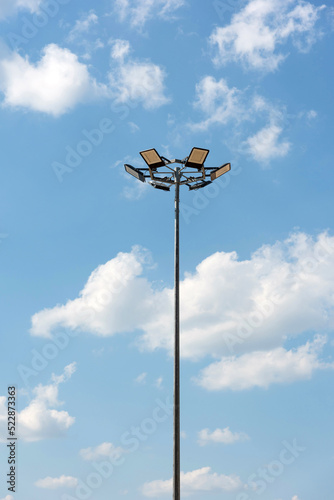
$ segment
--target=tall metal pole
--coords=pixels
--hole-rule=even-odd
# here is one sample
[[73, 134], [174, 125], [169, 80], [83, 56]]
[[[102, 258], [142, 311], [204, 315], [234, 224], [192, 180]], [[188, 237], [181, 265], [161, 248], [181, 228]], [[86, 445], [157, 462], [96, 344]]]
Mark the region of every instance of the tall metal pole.
[[179, 207], [180, 169], [178, 166], [175, 170], [175, 277], [174, 281], [175, 299], [174, 308], [175, 306], [175, 323], [174, 358], [174, 441], [173, 474], [173, 500], [180, 500], [180, 347], [180, 335], [179, 300]]
[[[171, 185], [175, 184], [175, 258], [174, 297], [175, 325], [174, 354], [174, 420], [173, 461], [173, 500], [180, 500], [180, 316], [179, 279], [179, 203], [180, 185], [185, 184], [191, 189], [199, 189], [204, 187], [209, 184], [214, 180], [231, 170], [231, 164], [227, 163], [218, 168], [204, 168], [204, 162], [210, 150], [199, 148], [193, 148], [189, 156], [183, 160], [174, 159], [170, 160], [160, 156], [155, 149], [151, 149], [139, 152], [149, 168], [135, 168], [128, 164], [124, 165], [126, 171], [143, 183], [148, 177], [154, 188], [170, 191]], [[183, 167], [175, 167], [172, 177], [171, 174], [171, 169], [170, 165], [181, 164]], [[158, 167], [168, 167], [168, 172], [164, 172], [158, 171]], [[154, 175], [157, 174], [167, 175], [167, 177], [158, 177]], [[205, 179], [210, 176], [211, 182]], [[198, 174], [195, 178], [192, 174]]]

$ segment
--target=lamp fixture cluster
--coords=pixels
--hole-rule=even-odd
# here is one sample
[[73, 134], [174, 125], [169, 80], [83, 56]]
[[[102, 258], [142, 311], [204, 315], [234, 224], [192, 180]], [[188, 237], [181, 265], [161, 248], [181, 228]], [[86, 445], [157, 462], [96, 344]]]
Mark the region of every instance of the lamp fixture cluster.
[[171, 160], [159, 155], [155, 148], [142, 151], [140, 153], [148, 168], [136, 168], [128, 164], [124, 165], [126, 172], [133, 176], [142, 182], [146, 182], [146, 179], [150, 179], [149, 182], [154, 188], [166, 191], [170, 191], [170, 186], [176, 183], [175, 170], [171, 165], [180, 164], [177, 184], [189, 186], [189, 190], [196, 190], [204, 187], [208, 185], [217, 178], [231, 170], [231, 164], [227, 163], [217, 168], [205, 167], [204, 164], [210, 150], [194, 147], [189, 156], [181, 160], [175, 159]]

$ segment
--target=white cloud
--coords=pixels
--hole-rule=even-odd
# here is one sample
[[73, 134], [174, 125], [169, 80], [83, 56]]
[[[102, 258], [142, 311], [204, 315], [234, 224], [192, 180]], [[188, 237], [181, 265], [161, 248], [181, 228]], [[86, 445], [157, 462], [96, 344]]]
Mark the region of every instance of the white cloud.
[[246, 91], [242, 91], [234, 87], [230, 88], [225, 79], [216, 80], [213, 76], [205, 76], [196, 86], [196, 99], [193, 106], [206, 116], [202, 121], [188, 124], [192, 131], [205, 131], [215, 125], [230, 127], [230, 123], [234, 122], [233, 130], [238, 136], [238, 142], [240, 142], [240, 125], [246, 122], [254, 127], [254, 121], [258, 119], [265, 119], [266, 125], [259, 131], [242, 142], [241, 152], [252, 155], [258, 161], [266, 164], [274, 158], [287, 156], [291, 146], [287, 140], [280, 141], [280, 137], [283, 131], [284, 111], [280, 109], [261, 96], [257, 95], [250, 97]]
[[[312, 331], [324, 333], [334, 328], [334, 238], [323, 232], [316, 239], [304, 233], [297, 233], [282, 242], [263, 246], [247, 259], [239, 260], [236, 253], [217, 252], [203, 260], [193, 273], [186, 273], [180, 284], [182, 300], [181, 351], [183, 358], [197, 360], [210, 356], [217, 360], [227, 356], [231, 366], [238, 366], [238, 358], [228, 358], [231, 353], [238, 355], [259, 351], [255, 358], [245, 358], [249, 366], [259, 358], [259, 365], [265, 369], [267, 358], [291, 369], [287, 376], [290, 380], [306, 378], [323, 365], [318, 358], [320, 351], [310, 344], [290, 352], [281, 348], [287, 339]], [[173, 349], [170, 327], [173, 323], [173, 289], [166, 287], [156, 287], [143, 276], [148, 254], [136, 246], [131, 253], [120, 253], [112, 260], [96, 269], [77, 298], [66, 303], [40, 312], [32, 316], [32, 335], [47, 336], [55, 329], [61, 327], [90, 332], [96, 335], [108, 336], [123, 332], [142, 331], [137, 341], [140, 349], [153, 350], [163, 347], [172, 355]], [[274, 364], [272, 372], [279, 380], [284, 381], [284, 376]], [[297, 364], [294, 368], [291, 364], [291, 359]]]
[[48, 477], [36, 481], [35, 484], [38, 488], [50, 489], [67, 488], [74, 488], [76, 487], [78, 483], [78, 479], [74, 477], [62, 475], [58, 478]]
[[318, 117], [318, 113], [314, 110], [309, 110], [308, 112], [302, 113], [301, 112], [301, 117], [306, 116], [307, 121], [309, 125]]
[[139, 131], [140, 129], [140, 128], [136, 123], [132, 122], [128, 122], [128, 123], [131, 133], [135, 133]]
[[268, 164], [270, 160], [286, 156], [290, 150], [292, 144], [286, 140], [280, 140], [283, 130], [282, 124], [284, 120], [284, 115], [283, 111], [274, 106], [261, 96], [256, 95], [253, 99], [249, 111], [253, 114], [266, 115], [269, 121], [268, 124], [261, 129], [255, 134], [249, 137], [242, 145], [243, 150], [252, 155], [254, 159], [265, 164]]
[[7, 496], [1, 499], [2, 500], [14, 500], [14, 497], [11, 495], [7, 495]]
[[273, 122], [263, 128], [254, 135], [248, 138], [245, 143], [246, 148], [255, 160], [266, 163], [271, 159], [283, 157], [287, 155], [291, 147], [291, 143], [286, 140], [280, 140], [283, 129], [274, 122]]
[[58, 376], [54, 374], [52, 374], [52, 380], [56, 386], [69, 380], [76, 370], [76, 363], [71, 363], [64, 368], [64, 373]]
[[[15, 108], [21, 108], [46, 113], [57, 117], [71, 110], [80, 103], [89, 101], [103, 97], [109, 97], [120, 103], [141, 103], [145, 109], [154, 109], [166, 104], [170, 101], [165, 95], [165, 72], [161, 67], [149, 61], [139, 61], [129, 58], [130, 46], [129, 41], [117, 40], [112, 41], [111, 57], [113, 62], [111, 70], [108, 74], [109, 85], [100, 84], [90, 75], [87, 65], [79, 61], [78, 56], [66, 48], [62, 48], [55, 44], [48, 45], [43, 49], [40, 61], [34, 62], [16, 52], [7, 53], [0, 58], [0, 91], [3, 95], [2, 105]], [[104, 45], [98, 40], [92, 45], [86, 39], [83, 43], [86, 50], [84, 57], [89, 59], [90, 53]]]
[[112, 443], [105, 442], [93, 448], [91, 447], [84, 449], [80, 449], [80, 455], [83, 459], [88, 461], [101, 460], [105, 458], [116, 459], [120, 458], [125, 452], [124, 448], [119, 447], [115, 447]]
[[240, 441], [244, 441], [250, 438], [244, 433], [233, 432], [227, 427], [223, 429], [216, 428], [216, 430], [210, 433], [208, 428], [201, 430], [198, 435], [199, 439], [198, 441], [201, 446], [204, 446], [210, 443], [216, 443], [231, 444]]
[[148, 182], [138, 182], [138, 180], [131, 176], [127, 174], [124, 170], [124, 164], [129, 164], [137, 168], [143, 167], [142, 159], [135, 157], [127, 156], [122, 159], [117, 161], [113, 164], [111, 168], [120, 168], [125, 184], [120, 195], [129, 201], [136, 201], [143, 198], [148, 192], [152, 188]]
[[76, 55], [69, 50], [61, 48], [54, 43], [44, 47], [41, 59], [36, 63], [32, 63], [26, 58], [15, 52], [0, 60], [0, 90], [4, 95], [3, 105], [21, 108], [42, 112], [56, 116], [60, 116], [73, 108], [79, 103], [97, 96], [103, 91], [90, 76], [86, 65], [80, 63]]
[[[72, 363], [66, 367], [63, 374], [59, 376], [53, 375], [53, 382], [49, 385], [44, 386], [40, 384], [33, 389], [33, 397], [28, 406], [18, 413], [18, 434], [19, 438], [25, 441], [37, 441], [64, 435], [69, 428], [75, 422], [75, 418], [70, 416], [68, 412], [55, 409], [63, 404], [58, 400], [59, 384], [67, 381], [75, 371], [76, 364]], [[0, 428], [4, 427], [6, 418], [5, 397], [0, 397]], [[1, 434], [5, 435], [5, 431]]]
[[111, 95], [115, 100], [121, 103], [134, 102], [141, 102], [144, 108], [149, 109], [157, 108], [168, 103], [169, 99], [165, 95], [165, 88], [164, 84], [165, 76], [165, 71], [159, 66], [149, 61], [136, 61], [132, 59], [124, 60], [129, 54], [130, 50], [130, 45], [128, 41], [117, 39], [112, 42], [111, 57], [114, 62], [111, 72], [109, 74], [109, 87]]
[[[181, 491], [184, 496], [188, 496], [197, 492], [222, 491], [234, 491], [240, 488], [242, 484], [238, 476], [234, 476], [220, 475], [216, 473], [212, 473], [210, 467], [205, 467], [187, 473], [181, 472]], [[158, 480], [146, 483], [143, 485], [142, 490], [143, 495], [147, 497], [158, 497], [162, 495], [170, 495], [172, 492], [172, 479], [168, 480]]]
[[244, 8], [233, 16], [230, 25], [216, 28], [210, 37], [210, 43], [216, 50], [214, 61], [217, 65], [224, 64], [231, 61], [242, 62], [246, 67], [266, 71], [274, 71], [286, 57], [278, 48], [290, 39], [299, 51], [307, 51], [319, 35], [320, 31], [315, 29], [320, 12], [325, 6], [316, 6], [309, 2], [302, 0], [250, 0]]
[[243, 106], [240, 99], [241, 97], [241, 93], [236, 87], [229, 88], [226, 80], [222, 78], [218, 82], [213, 76], [205, 76], [196, 86], [196, 93], [197, 97], [194, 103], [194, 107], [206, 114], [208, 118], [201, 122], [191, 125], [191, 128], [195, 131], [200, 131], [207, 130], [211, 125], [220, 124], [228, 124], [230, 120], [237, 120], [243, 115]]
[[324, 362], [319, 359], [319, 355], [327, 341], [326, 337], [320, 335], [315, 337], [314, 342], [308, 342], [304, 345], [296, 349], [286, 350], [282, 347], [277, 348], [270, 351], [257, 351], [245, 354], [239, 357], [235, 356], [224, 357], [219, 361], [212, 364], [202, 370], [197, 381], [199, 385], [211, 391], [227, 389], [238, 390], [249, 389], [255, 387], [268, 388], [271, 384], [286, 383], [310, 379], [316, 370], [327, 369], [334, 369], [334, 363], [329, 364]]
[[123, 188], [122, 195], [125, 198], [130, 201], [136, 201], [143, 198], [146, 194], [148, 189], [150, 189], [150, 185], [147, 183], [140, 183], [136, 180], [129, 178], [128, 180], [129, 184]]
[[160, 389], [162, 386], [163, 379], [164, 378], [160, 377], [155, 381], [155, 386]]
[[292, 500], [299, 500], [299, 498], [296, 494], [295, 496], [293, 496]]
[[173, 19], [172, 14], [185, 4], [185, 0], [115, 0], [115, 9], [121, 21], [129, 20], [132, 27], [142, 29], [147, 21], [158, 18], [165, 19]]
[[69, 41], [72, 41], [81, 36], [87, 34], [91, 28], [93, 26], [97, 24], [98, 24], [98, 17], [94, 11], [95, 10], [90, 10], [87, 14], [83, 15], [80, 19], [77, 20], [73, 28], [70, 32], [68, 38]]
[[15, 13], [20, 10], [27, 10], [33, 13], [38, 12], [40, 6], [44, 0], [1, 0], [0, 7], [0, 20], [6, 17]]
[[146, 383], [147, 373], [145, 372], [139, 375], [138, 376], [134, 381], [135, 383], [141, 385], [139, 384], [144, 384]]
[[[147, 301], [153, 293], [151, 286], [146, 279], [140, 278], [145, 264], [150, 263], [150, 254], [142, 248], [135, 246], [130, 253], [120, 253], [113, 259], [94, 270], [80, 294], [79, 298], [68, 301], [66, 305], [59, 305], [52, 309], [46, 309], [32, 317], [32, 335], [48, 337], [55, 327], [66, 327], [83, 331], [91, 331], [98, 335], [107, 336], [122, 332], [131, 331], [137, 327], [139, 321], [145, 321], [147, 308], [139, 301], [137, 297], [145, 297]], [[132, 304], [130, 314], [128, 304]]]
[[111, 53], [111, 57], [116, 60], [120, 60], [123, 61], [125, 57], [129, 54], [131, 48], [130, 46], [130, 42], [126, 40], [118, 39], [114, 39], [116, 40], [111, 40], [110, 42], [112, 46]]

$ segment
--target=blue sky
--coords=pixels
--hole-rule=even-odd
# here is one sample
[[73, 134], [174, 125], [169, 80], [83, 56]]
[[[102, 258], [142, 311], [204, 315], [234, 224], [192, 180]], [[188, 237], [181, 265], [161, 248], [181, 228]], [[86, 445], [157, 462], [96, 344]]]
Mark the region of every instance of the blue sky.
[[[238, 0], [201, 2], [186, 0], [80, 0], [2, 0], [0, 8], [0, 57], [1, 207], [0, 230], [1, 279], [0, 500], [162, 499], [171, 497], [172, 453], [173, 229], [173, 196], [140, 183], [125, 173], [123, 163], [144, 166], [138, 152], [153, 147], [169, 158], [185, 158], [193, 146], [210, 149], [207, 166], [232, 162], [231, 172], [200, 192], [181, 190], [181, 215], [182, 495], [198, 499], [255, 500], [315, 500], [332, 496], [333, 438], [334, 261], [333, 200], [333, 7], [316, 0]], [[15, 495], [7, 490], [6, 406], [7, 386], [18, 388], [18, 481]]]

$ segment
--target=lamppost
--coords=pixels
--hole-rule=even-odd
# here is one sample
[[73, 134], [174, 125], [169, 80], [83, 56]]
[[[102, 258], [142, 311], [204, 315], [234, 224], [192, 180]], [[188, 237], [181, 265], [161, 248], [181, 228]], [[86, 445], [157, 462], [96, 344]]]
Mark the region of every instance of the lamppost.
[[174, 310], [175, 314], [174, 325], [175, 338], [174, 343], [174, 433], [173, 456], [173, 500], [180, 500], [180, 326], [179, 273], [179, 195], [180, 185], [187, 185], [191, 191], [203, 188], [222, 175], [231, 170], [231, 164], [227, 163], [218, 168], [205, 167], [204, 164], [210, 150], [199, 148], [193, 148], [189, 156], [182, 160], [175, 159], [171, 160], [159, 155], [155, 148], [139, 152], [149, 168], [136, 168], [128, 164], [124, 165], [126, 172], [145, 183], [147, 177], [154, 188], [170, 192], [171, 185], [175, 185], [175, 264], [174, 287]]

